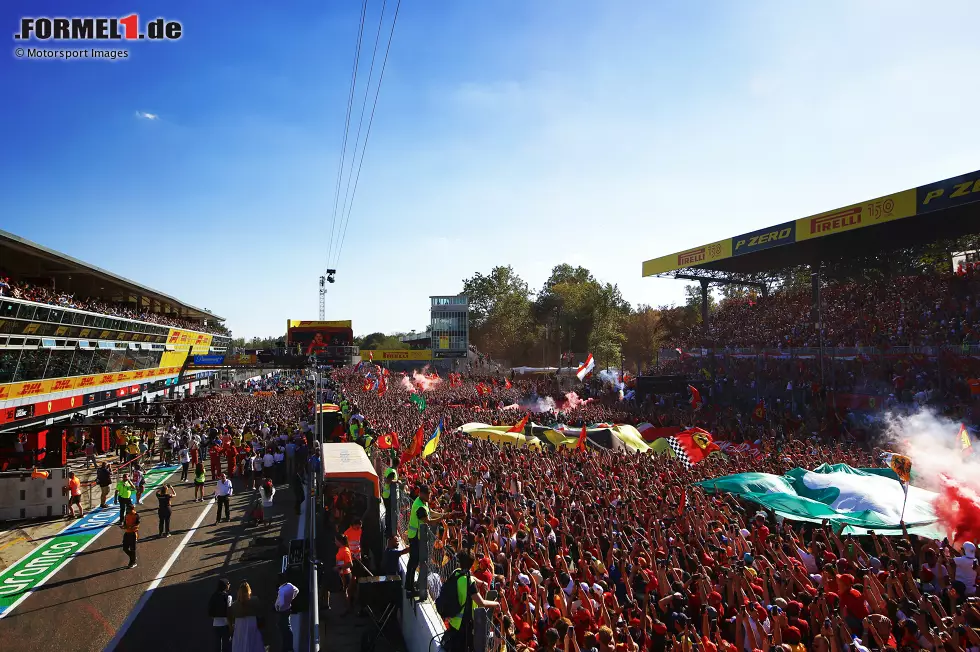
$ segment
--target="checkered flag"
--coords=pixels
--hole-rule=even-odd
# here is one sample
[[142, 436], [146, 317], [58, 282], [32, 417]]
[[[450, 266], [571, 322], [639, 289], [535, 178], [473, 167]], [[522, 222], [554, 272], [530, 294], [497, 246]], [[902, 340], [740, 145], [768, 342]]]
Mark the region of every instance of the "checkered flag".
[[666, 439], [676, 458], [679, 461], [688, 469], [692, 467], [693, 463], [684, 448], [676, 437], [670, 436], [666, 438]]

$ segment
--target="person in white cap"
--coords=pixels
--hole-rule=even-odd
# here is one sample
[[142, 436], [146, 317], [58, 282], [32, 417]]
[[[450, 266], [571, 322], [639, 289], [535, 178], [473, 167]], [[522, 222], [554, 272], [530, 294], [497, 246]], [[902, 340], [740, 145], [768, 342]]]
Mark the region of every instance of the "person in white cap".
[[962, 581], [966, 588], [966, 596], [972, 596], [976, 595], [976, 585], [978, 566], [976, 555], [976, 547], [974, 543], [968, 541], [963, 544], [963, 555], [959, 557], [954, 558], [955, 570], [954, 581]]

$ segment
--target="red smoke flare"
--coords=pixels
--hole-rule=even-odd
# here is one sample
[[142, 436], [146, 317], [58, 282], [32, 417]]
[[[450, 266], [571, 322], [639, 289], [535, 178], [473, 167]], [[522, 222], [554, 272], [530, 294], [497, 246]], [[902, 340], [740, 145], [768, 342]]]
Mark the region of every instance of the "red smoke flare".
[[975, 542], [980, 540], [980, 495], [973, 489], [946, 475], [940, 475], [940, 486], [938, 495], [933, 506], [941, 526], [945, 528], [949, 535], [950, 539], [954, 545], [967, 541]]

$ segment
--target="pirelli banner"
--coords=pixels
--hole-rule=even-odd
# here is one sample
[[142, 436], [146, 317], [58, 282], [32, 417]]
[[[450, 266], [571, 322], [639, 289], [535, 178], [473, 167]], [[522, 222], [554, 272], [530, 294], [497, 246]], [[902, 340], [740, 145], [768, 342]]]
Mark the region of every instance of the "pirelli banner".
[[732, 238], [644, 262], [641, 270], [644, 277], [709, 263], [735, 256], [745, 255], [771, 248], [837, 234], [937, 211], [980, 200], [980, 171], [967, 174], [818, 214], [740, 235]]

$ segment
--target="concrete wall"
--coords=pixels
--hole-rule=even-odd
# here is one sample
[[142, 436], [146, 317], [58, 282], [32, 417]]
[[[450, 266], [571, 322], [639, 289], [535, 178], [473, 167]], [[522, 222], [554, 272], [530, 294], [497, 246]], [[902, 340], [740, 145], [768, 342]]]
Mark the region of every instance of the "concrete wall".
[[63, 493], [63, 489], [67, 484], [67, 468], [48, 469], [50, 476], [46, 479], [35, 479], [31, 477], [31, 471], [7, 472], [0, 474], [0, 521], [64, 516], [68, 498]]
[[[442, 619], [436, 610], [434, 603], [429, 601], [420, 603], [406, 599], [403, 592], [401, 610], [401, 630], [408, 652], [436, 652], [442, 649], [440, 644], [445, 628]], [[407, 557], [403, 556], [400, 560], [400, 573], [404, 580], [407, 568]]]

